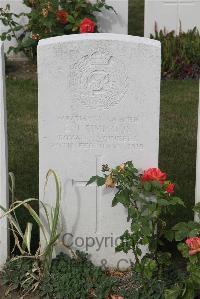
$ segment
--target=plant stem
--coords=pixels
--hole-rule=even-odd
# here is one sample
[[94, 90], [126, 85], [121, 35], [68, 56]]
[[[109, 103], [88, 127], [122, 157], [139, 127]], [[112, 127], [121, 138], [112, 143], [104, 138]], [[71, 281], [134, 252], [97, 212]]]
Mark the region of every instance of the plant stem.
[[[135, 257], [135, 259], [140, 269], [140, 272], [141, 276], [144, 289], [145, 295], [148, 296], [147, 290], [146, 287], [146, 283], [143, 271], [143, 268], [140, 262], [140, 260], [138, 256], [137, 252], [135, 248], [135, 244], [132, 249]], [[148, 298], [147, 296], [146, 298]]]

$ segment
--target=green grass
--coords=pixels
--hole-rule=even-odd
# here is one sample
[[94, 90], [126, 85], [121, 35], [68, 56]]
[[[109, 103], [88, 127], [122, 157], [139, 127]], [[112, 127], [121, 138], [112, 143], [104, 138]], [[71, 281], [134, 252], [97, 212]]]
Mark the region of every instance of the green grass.
[[[39, 166], [38, 157], [37, 110], [37, 86], [36, 82], [27, 80], [7, 80], [6, 84], [7, 90], [8, 129], [8, 144], [9, 166], [9, 171], [14, 173], [16, 181], [16, 197], [20, 200], [26, 199], [32, 197], [38, 198], [38, 186], [39, 178], [38, 164]], [[29, 217], [25, 209], [21, 208], [18, 212], [19, 219], [25, 230], [25, 224], [29, 221]], [[35, 223], [33, 230], [33, 248], [37, 250], [38, 233], [38, 229]], [[33, 207], [37, 210], [39, 206], [35, 204]], [[13, 239], [11, 239], [11, 249], [13, 246]]]
[[178, 195], [183, 198], [188, 208], [183, 212], [177, 214], [175, 221], [180, 220], [187, 220], [188, 218], [192, 218], [192, 212], [191, 208], [194, 203], [195, 189], [196, 146], [197, 130], [198, 98], [198, 94], [199, 90], [197, 81], [190, 80], [180, 81], [173, 80], [175, 81], [163, 81], [161, 91], [161, 107], [160, 130], [160, 156], [159, 154], [160, 167], [168, 173], [176, 182], [178, 186]]
[[38, 151], [37, 118], [37, 84], [33, 81], [7, 80], [7, 99], [8, 121], [9, 165], [9, 171], [14, 172], [16, 178], [17, 194], [16, 194], [19, 199], [23, 199], [29, 197], [38, 197]]
[[[182, 213], [177, 215], [177, 219], [184, 219], [192, 217], [192, 213], [191, 208], [194, 202], [195, 178], [196, 145], [197, 123], [198, 91], [198, 81], [163, 81], [161, 88], [161, 109], [160, 132], [160, 153], [159, 162], [161, 169], [169, 173], [171, 178], [175, 179], [179, 187], [178, 193], [185, 201], [189, 209]], [[38, 149], [37, 126], [37, 83], [33, 81], [29, 81], [7, 80], [7, 93], [9, 152], [9, 170], [15, 173], [16, 179], [16, 194], [19, 199], [38, 196]], [[23, 216], [24, 221], [27, 219]]]
[[128, 29], [130, 35], [141, 36], [145, 35], [144, 34], [144, 0], [129, 0], [129, 18]]

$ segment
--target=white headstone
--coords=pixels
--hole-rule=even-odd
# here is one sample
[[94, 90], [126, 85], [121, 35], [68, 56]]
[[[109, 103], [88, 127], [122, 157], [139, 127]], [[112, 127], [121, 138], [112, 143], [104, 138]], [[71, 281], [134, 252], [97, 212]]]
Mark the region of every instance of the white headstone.
[[[103, 33], [111, 33], [124, 34], [128, 34], [128, 0], [106, 0], [106, 4], [111, 6], [115, 9], [116, 13], [114, 11], [110, 10], [103, 10], [102, 13], [97, 14], [97, 18], [99, 27], [99, 31]], [[92, 1], [95, 2], [95, 0]]]
[[[0, 0], [0, 8], [1, 8], [5, 9], [8, 4], [10, 7], [10, 12], [17, 14], [19, 14], [23, 12], [26, 13], [30, 11], [30, 9], [25, 5], [24, 5], [22, 0]], [[15, 37], [14, 39], [13, 37], [11, 41], [5, 40], [4, 45], [4, 50], [7, 54], [7, 52], [10, 46], [14, 46], [14, 48], [17, 44]], [[16, 18], [16, 23], [17, 21], [20, 25], [24, 25], [27, 24], [27, 19], [25, 16], [21, 16], [18, 20], [18, 18]], [[25, 55], [22, 54], [22, 53], [16, 56], [12, 51], [9, 55], [10, 58], [19, 59], [19, 60], [24, 59]], [[4, 26], [0, 20], [0, 34], [7, 31], [8, 29], [8, 27]], [[21, 31], [19, 31], [15, 34], [18, 36], [23, 32]]]
[[[4, 62], [4, 58], [3, 43], [0, 42], [0, 205], [7, 208], [8, 204], [8, 181], [7, 158], [7, 128], [6, 121], [7, 123], [6, 114], [6, 108], [5, 97], [6, 99], [5, 90], [5, 77]], [[0, 267], [2, 267], [6, 260], [8, 255], [8, 230], [6, 217], [0, 220]], [[0, 215], [2, 215], [2, 210], [0, 210]]]
[[178, 34], [181, 29], [186, 32], [190, 29], [196, 27], [200, 30], [200, 20], [199, 16], [200, 6], [200, 0], [145, 0], [145, 37], [149, 37], [151, 33], [154, 34], [155, 32], [155, 23], [157, 23], [158, 30], [166, 28], [167, 32], [174, 30]]
[[197, 151], [196, 168], [196, 183], [195, 198], [195, 202], [198, 203], [200, 202], [200, 80], [199, 83], [199, 100], [198, 117], [198, 125], [197, 142]]
[[[120, 205], [112, 209], [111, 204], [113, 196], [113, 190], [102, 188], [98, 188], [94, 185], [85, 186], [88, 179], [95, 174], [100, 174], [102, 164], [108, 164], [113, 167], [123, 162], [133, 160], [136, 166], [143, 169], [158, 166], [160, 84], [160, 42], [143, 38], [112, 34], [85, 34], [52, 38], [40, 41], [38, 49], [39, 117], [39, 140], [40, 198], [42, 198], [46, 172], [51, 168], [55, 170], [61, 178], [62, 184], [62, 209], [63, 233], [68, 233], [64, 240], [72, 243], [69, 234], [73, 234], [73, 245], [80, 250], [88, 250], [96, 264], [102, 264], [104, 259], [110, 267], [120, 266], [129, 267], [129, 258], [121, 253], [115, 254], [114, 241], [127, 229], [126, 212]], [[54, 200], [54, 195], [51, 190], [46, 196], [46, 202], [52, 206]], [[87, 241], [91, 247], [86, 248]]]

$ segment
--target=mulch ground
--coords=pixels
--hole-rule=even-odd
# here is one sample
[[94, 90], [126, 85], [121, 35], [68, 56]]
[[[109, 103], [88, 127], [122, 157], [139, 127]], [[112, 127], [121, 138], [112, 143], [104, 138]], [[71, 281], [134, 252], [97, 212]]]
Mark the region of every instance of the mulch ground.
[[37, 65], [29, 61], [7, 61], [6, 64], [6, 77], [7, 79], [20, 80], [37, 80]]

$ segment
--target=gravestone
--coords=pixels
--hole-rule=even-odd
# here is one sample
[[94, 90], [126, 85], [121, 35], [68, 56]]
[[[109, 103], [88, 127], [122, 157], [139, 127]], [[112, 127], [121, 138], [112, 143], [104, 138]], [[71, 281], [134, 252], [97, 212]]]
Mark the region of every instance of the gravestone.
[[[114, 193], [113, 189], [98, 188], [94, 185], [86, 186], [87, 180], [92, 176], [101, 173], [102, 164], [107, 164], [113, 167], [129, 160], [133, 160], [137, 168], [144, 169], [158, 166], [160, 80], [160, 43], [153, 40], [131, 36], [99, 33], [100, 34], [87, 34], [56, 37], [40, 41], [38, 48], [39, 119], [39, 140], [40, 198], [43, 198], [43, 191], [46, 173], [50, 168], [55, 170], [60, 176], [62, 185], [62, 204], [63, 240], [78, 249], [87, 251], [91, 255], [94, 262], [99, 265], [106, 264], [112, 267], [126, 267], [130, 265], [128, 257], [120, 253], [115, 253], [114, 245], [118, 243], [118, 238], [128, 226], [126, 220], [127, 212], [121, 205], [111, 208], [111, 203]], [[54, 199], [53, 182], [51, 181], [44, 201], [51, 206], [55, 203]]]
[[200, 202], [200, 80], [199, 83], [199, 100], [198, 117], [198, 124], [197, 141], [197, 151], [196, 168], [196, 183], [195, 198], [195, 202], [198, 203]]
[[[106, 0], [106, 4], [111, 6], [115, 9], [116, 13], [111, 10], [104, 10], [100, 13], [97, 13], [97, 19], [99, 27], [99, 31], [103, 33], [111, 33], [124, 34], [128, 34], [128, 0]], [[94, 3], [95, 0], [93, 0]]]
[[[8, 182], [7, 159], [7, 132], [6, 123], [7, 119], [6, 118], [5, 87], [5, 83], [4, 60], [4, 56], [3, 43], [0, 42], [0, 205], [6, 208], [8, 204]], [[8, 255], [8, 232], [7, 221], [5, 217], [0, 220], [0, 267], [2, 267], [6, 260]], [[0, 215], [2, 215], [2, 211], [0, 209]]]
[[200, 30], [200, 20], [199, 16], [200, 6], [200, 0], [145, 0], [145, 37], [149, 37], [151, 33], [154, 34], [155, 30], [155, 22], [159, 31], [160, 30], [166, 28], [167, 32], [174, 30], [178, 34], [180, 30], [187, 32], [189, 29], [193, 29], [195, 26]]
[[[110, 10], [104, 10], [100, 13], [97, 13], [97, 17], [99, 29], [100, 32], [115, 33], [124, 34], [128, 34], [128, 0], [106, 0], [106, 4], [112, 6], [116, 10], [117, 14]], [[0, 9], [2, 6], [5, 10], [7, 4], [11, 5], [10, 6], [10, 11], [17, 14], [24, 12], [26, 13], [30, 11], [30, 8], [23, 4], [23, 0], [0, 0]], [[13, 37], [12, 41], [4, 41], [5, 46], [4, 47], [6, 53], [10, 46], [16, 46], [16, 41]], [[12, 51], [9, 55], [10, 58], [19, 59], [23, 59], [26, 57], [22, 54], [16, 56]], [[27, 19], [25, 16], [21, 16], [20, 19], [17, 19], [21, 25], [25, 25], [27, 23]], [[0, 22], [0, 34], [6, 31], [6, 27]], [[92, 2], [96, 2], [96, 0], [92, 0]], [[18, 36], [20, 32], [17, 32]]]
[[[12, 12], [16, 14], [19, 14], [23, 12], [26, 13], [30, 11], [30, 9], [26, 6], [24, 5], [22, 0], [0, 0], [0, 8], [1, 8], [5, 9], [8, 4], [10, 7], [10, 12]], [[5, 40], [4, 43], [4, 51], [7, 52], [10, 46], [16, 46], [17, 44], [15, 38], [14, 39], [13, 37], [11, 41]], [[10, 58], [14, 58], [16, 60], [20, 60], [25, 58], [25, 54], [24, 56], [22, 53], [17, 55], [12, 52], [9, 55]], [[23, 25], [27, 24], [27, 19], [25, 16], [21, 16], [18, 20], [18, 18], [16, 18], [16, 22], [17, 22], [21, 25]], [[7, 31], [8, 28], [2, 24], [1, 20], [0, 22], [0, 34], [1, 34], [6, 31]], [[21, 31], [18, 31], [16, 34], [18, 37], [21, 33]]]

